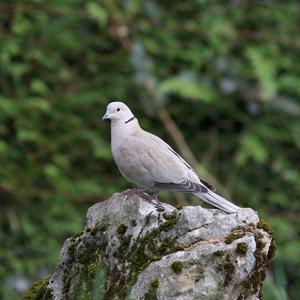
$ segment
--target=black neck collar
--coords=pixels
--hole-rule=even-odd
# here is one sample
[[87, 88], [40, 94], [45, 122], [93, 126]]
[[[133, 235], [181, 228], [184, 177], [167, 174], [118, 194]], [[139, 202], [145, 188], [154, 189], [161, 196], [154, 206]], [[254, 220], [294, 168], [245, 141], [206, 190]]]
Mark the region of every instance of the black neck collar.
[[125, 120], [125, 124], [126, 124], [134, 120], [136, 118], [134, 116], [132, 117], [126, 121]]

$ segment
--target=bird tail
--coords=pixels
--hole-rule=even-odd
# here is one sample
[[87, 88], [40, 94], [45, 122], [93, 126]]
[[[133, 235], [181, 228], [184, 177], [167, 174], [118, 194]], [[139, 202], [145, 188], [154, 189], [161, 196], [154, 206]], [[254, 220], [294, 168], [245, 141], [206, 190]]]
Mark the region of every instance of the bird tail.
[[228, 213], [232, 213], [236, 212], [239, 208], [239, 207], [229, 201], [217, 194], [211, 191], [206, 192], [208, 193], [204, 193], [198, 192], [199, 193], [194, 193], [194, 195], [202, 199], [208, 203]]

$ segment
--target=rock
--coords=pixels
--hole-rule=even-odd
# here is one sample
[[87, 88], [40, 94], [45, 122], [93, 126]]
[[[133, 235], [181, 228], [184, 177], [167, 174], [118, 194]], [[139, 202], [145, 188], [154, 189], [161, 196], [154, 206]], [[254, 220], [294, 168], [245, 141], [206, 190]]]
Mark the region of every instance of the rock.
[[260, 222], [256, 213], [250, 208], [240, 209], [237, 213], [227, 214], [218, 209], [207, 209], [200, 206], [189, 206], [179, 209], [167, 204], [147, 201], [134, 194], [128, 197], [121, 193], [113, 195], [110, 199], [94, 205], [88, 210], [86, 226], [80, 234], [66, 240], [60, 254], [60, 263], [51, 277], [43, 281], [44, 299], [134, 299], [258, 299], [262, 298], [262, 285], [266, 271], [274, 254], [275, 246], [272, 234], [266, 223]]

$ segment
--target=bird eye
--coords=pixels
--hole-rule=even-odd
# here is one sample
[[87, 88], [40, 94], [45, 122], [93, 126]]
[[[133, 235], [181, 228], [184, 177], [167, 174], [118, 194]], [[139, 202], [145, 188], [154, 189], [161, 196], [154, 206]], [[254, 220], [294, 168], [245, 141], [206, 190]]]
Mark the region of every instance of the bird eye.
[[120, 108], [117, 108], [117, 112], [121, 111], [120, 110]]

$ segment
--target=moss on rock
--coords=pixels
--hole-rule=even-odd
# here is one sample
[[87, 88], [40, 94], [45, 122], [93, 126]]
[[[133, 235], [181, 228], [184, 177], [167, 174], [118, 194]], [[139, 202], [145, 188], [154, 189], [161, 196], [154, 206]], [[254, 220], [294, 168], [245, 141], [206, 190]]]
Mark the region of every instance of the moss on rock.
[[232, 280], [233, 276], [235, 272], [235, 267], [233, 263], [231, 261], [229, 254], [227, 254], [225, 258], [225, 261], [222, 267], [225, 273], [224, 281], [222, 285], [225, 287], [229, 286], [229, 285]]
[[271, 261], [275, 255], [276, 251], [276, 244], [274, 239], [273, 237], [269, 248], [268, 255], [268, 260]]
[[233, 241], [241, 238], [245, 236], [245, 232], [244, 232], [240, 230], [233, 230], [225, 239], [225, 243], [227, 244], [231, 244]]
[[[162, 237], [162, 233], [171, 230], [177, 222], [179, 215], [175, 212], [164, 216], [165, 221], [152, 230], [138, 237], [135, 241], [135, 247], [132, 248], [128, 247], [129, 243], [124, 242], [128, 237], [128, 239], [133, 237], [125, 235], [127, 226], [123, 224], [118, 225], [124, 225], [119, 228], [119, 233], [118, 237], [120, 241], [120, 245], [115, 255], [119, 262], [119, 267], [109, 271], [108, 277], [111, 277], [111, 284], [108, 285], [105, 297], [109, 299], [117, 296], [121, 299], [126, 297], [131, 286], [135, 283], [138, 276], [150, 263], [159, 259], [163, 256], [173, 252], [178, 251], [178, 248], [182, 249], [183, 246], [176, 243], [176, 237], [173, 238], [169, 237]], [[145, 226], [150, 223], [151, 213], [145, 217]]]
[[238, 243], [236, 248], [236, 252], [238, 255], [245, 256], [247, 252], [248, 248], [248, 244], [244, 242], [240, 242], [242, 243]]
[[178, 204], [177, 203], [176, 208], [178, 210], [180, 210], [184, 207], [182, 205]]
[[182, 272], [183, 267], [183, 263], [180, 261], [174, 261], [171, 265], [171, 269], [172, 269], [174, 273], [178, 274]]
[[221, 257], [225, 256], [225, 251], [221, 250], [218, 250], [216, 251], [212, 254], [216, 257]]
[[257, 228], [262, 229], [272, 236], [273, 236], [273, 231], [271, 227], [265, 220], [261, 219], [260, 220], [258, 224], [257, 223]]
[[157, 279], [155, 279], [151, 281], [150, 280], [149, 289], [145, 295], [144, 294], [144, 299], [147, 300], [156, 300], [157, 298], [156, 294], [157, 290], [157, 289], [159, 286], [159, 280]]
[[131, 226], [134, 227], [138, 224], [137, 223], [136, 220], [132, 219], [130, 222]]
[[160, 231], [168, 231], [176, 224], [178, 215], [175, 213], [169, 214], [168, 216], [165, 212], [163, 215], [166, 221], [161, 224], [159, 228]]
[[159, 280], [157, 279], [153, 280], [150, 282], [150, 287], [153, 288], [157, 289], [159, 285]]
[[[105, 251], [107, 246], [107, 241], [102, 229], [104, 228], [105, 224], [98, 224], [93, 228], [82, 232], [69, 240], [69, 245], [67, 249], [68, 253], [68, 261], [63, 266], [65, 270], [64, 274], [63, 283], [62, 295], [64, 299], [72, 299], [73, 295], [85, 293], [85, 299], [89, 299], [88, 294], [93, 291], [92, 286], [96, 271], [102, 260], [102, 255], [105, 255]], [[72, 269], [76, 266], [76, 270]]]
[[118, 235], [121, 236], [122, 236], [126, 233], [127, 229], [127, 228], [128, 227], [123, 224], [119, 224], [116, 230]]
[[50, 276], [48, 276], [33, 284], [25, 294], [22, 299], [23, 300], [38, 300], [42, 299], [47, 300], [52, 300], [53, 298], [52, 290], [48, 288], [48, 285]]
[[257, 295], [259, 299], [263, 299], [263, 282], [265, 278], [266, 274], [266, 270], [270, 265], [270, 261], [274, 256], [276, 248], [274, 239], [272, 239], [267, 255], [264, 250], [266, 245], [264, 241], [264, 236], [260, 230], [264, 230], [266, 232], [270, 235], [273, 236], [273, 233], [270, 227], [265, 221], [261, 220], [257, 225], [257, 226], [249, 224], [244, 226], [240, 226], [236, 229], [244, 231], [245, 233], [250, 232], [254, 235], [256, 247], [254, 254], [255, 260], [255, 264], [253, 269], [249, 277], [242, 283], [244, 288], [243, 293], [239, 297], [239, 299], [245, 299], [251, 295]]

